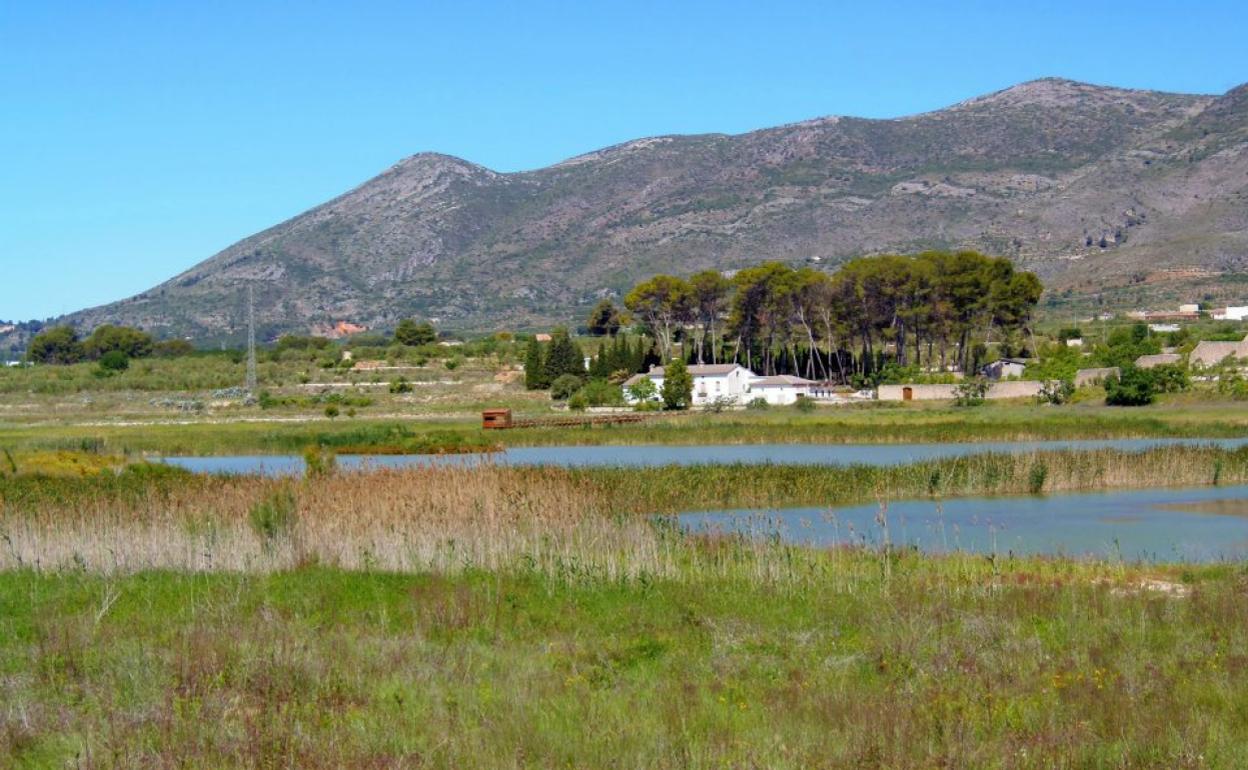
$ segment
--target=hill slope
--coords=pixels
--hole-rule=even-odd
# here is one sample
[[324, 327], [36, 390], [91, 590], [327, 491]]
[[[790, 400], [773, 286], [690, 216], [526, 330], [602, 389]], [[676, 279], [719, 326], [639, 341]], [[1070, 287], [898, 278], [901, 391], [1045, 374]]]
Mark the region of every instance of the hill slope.
[[122, 302], [73, 314], [74, 323], [126, 322], [167, 334], [220, 337], [239, 333], [246, 283], [256, 285], [258, 314], [266, 332], [303, 331], [341, 319], [383, 328], [404, 315], [431, 316], [447, 327], [483, 329], [580, 318], [586, 305], [656, 271], [684, 273], [707, 267], [732, 268], [767, 258], [816, 261], [826, 267], [862, 253], [965, 246], [1008, 256], [1045, 277], [1055, 299], [1074, 302], [1097, 290], [1114, 303], [1137, 301], [1139, 293], [1232, 293], [1248, 259], [1248, 85], [1219, 97], [1126, 90], [1046, 78], [925, 114], [890, 120], [830, 117], [738, 135], [661, 136], [621, 144], [535, 171], [501, 174], [454, 157], [417, 154], [334, 200], [240, 242], [158, 287]]

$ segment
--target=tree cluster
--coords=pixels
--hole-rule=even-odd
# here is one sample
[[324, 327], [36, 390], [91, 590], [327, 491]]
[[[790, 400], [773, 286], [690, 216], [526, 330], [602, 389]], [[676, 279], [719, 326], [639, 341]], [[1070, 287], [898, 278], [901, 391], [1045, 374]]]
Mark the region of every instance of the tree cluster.
[[125, 367], [119, 364], [120, 356], [126, 359], [147, 357], [156, 352], [157, 344], [149, 334], [138, 329], [123, 326], [105, 325], [98, 327], [85, 339], [81, 339], [73, 327], [66, 325], [49, 328], [36, 335], [31, 341], [27, 350], [27, 360], [45, 364], [71, 364], [89, 360], [98, 361], [111, 354], [116, 354], [109, 357], [109, 366], [117, 370]]
[[395, 341], [400, 344], [411, 347], [417, 347], [432, 344], [437, 341], [437, 331], [433, 325], [427, 321], [419, 322], [409, 318], [400, 321], [396, 327], [394, 334]]
[[975, 367], [985, 340], [1006, 341], [1030, 329], [1031, 315], [1043, 290], [1035, 274], [1015, 270], [1011, 262], [970, 251], [946, 252], [931, 251], [912, 256], [883, 255], [853, 259], [833, 274], [771, 262], [741, 270], [729, 279], [714, 271], [703, 271], [687, 279], [659, 274], [637, 285], [625, 296], [625, 306], [655, 339], [660, 358], [670, 361], [679, 342], [683, 342], [686, 359], [695, 363], [733, 361], [765, 374], [792, 373], [815, 379], [845, 380], [874, 371], [888, 363], [942, 371], [953, 366], [966, 372]]
[[582, 382], [586, 374], [583, 355], [580, 348], [570, 337], [566, 329], [561, 328], [554, 331], [550, 342], [545, 345], [535, 338], [531, 340], [526, 350], [525, 363], [525, 387], [532, 390], [549, 388], [556, 380], [565, 375], [573, 376]]

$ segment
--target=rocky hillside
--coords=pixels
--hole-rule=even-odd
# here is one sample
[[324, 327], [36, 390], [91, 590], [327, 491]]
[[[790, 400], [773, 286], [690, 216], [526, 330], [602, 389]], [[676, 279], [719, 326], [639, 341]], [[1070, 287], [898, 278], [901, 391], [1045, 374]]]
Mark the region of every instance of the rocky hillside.
[[769, 257], [833, 267], [844, 258], [875, 252], [967, 247], [1012, 257], [1052, 286], [1049, 302], [1084, 303], [1094, 296], [1111, 305], [1194, 296], [1247, 300], [1248, 246], [1248, 85], [1219, 97], [1126, 90], [1046, 78], [925, 114], [890, 120], [829, 117], [738, 135], [659, 136], [614, 146], [535, 171], [503, 174], [443, 154], [415, 154], [345, 195], [238, 243], [172, 280], [133, 298], [70, 316], [75, 323], [126, 322], [167, 334], [221, 337], [240, 332], [246, 284], [256, 287], [258, 315], [266, 333], [327, 328], [341, 321], [383, 328], [408, 315], [431, 317], [447, 328], [516, 328], [580, 318], [587, 306], [656, 271], [685, 273], [708, 267], [733, 268]]

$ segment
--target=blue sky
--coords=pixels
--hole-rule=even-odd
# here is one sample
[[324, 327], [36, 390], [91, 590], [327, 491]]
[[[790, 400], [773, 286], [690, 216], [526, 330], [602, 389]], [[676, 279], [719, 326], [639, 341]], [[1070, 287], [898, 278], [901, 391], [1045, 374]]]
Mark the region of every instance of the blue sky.
[[829, 114], [889, 117], [932, 109], [1029, 79], [1050, 75], [1121, 86], [1218, 94], [1248, 79], [1248, 5], [1241, 2], [1021, 3], [647, 2], [228, 2], [0, 2], [0, 319], [42, 318], [139, 293], [248, 235], [355, 186], [407, 155], [426, 150], [454, 154], [504, 172], [539, 167], [594, 148], [647, 135], [684, 132], [737, 132]]

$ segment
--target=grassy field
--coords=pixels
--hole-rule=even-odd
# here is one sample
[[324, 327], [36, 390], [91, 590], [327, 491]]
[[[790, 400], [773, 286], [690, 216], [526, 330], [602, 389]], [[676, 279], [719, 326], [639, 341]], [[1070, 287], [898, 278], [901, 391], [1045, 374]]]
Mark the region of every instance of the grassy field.
[[275, 418], [259, 414], [230, 421], [191, 417], [164, 425], [147, 421], [99, 421], [72, 424], [0, 422], [0, 446], [15, 449], [75, 449], [88, 446], [114, 452], [180, 454], [291, 453], [316, 444], [341, 450], [398, 449], [411, 452], [474, 450], [498, 446], [668, 444], [831, 443], [888, 443], [1172, 437], [1214, 438], [1248, 436], [1248, 403], [1165, 403], [1146, 408], [1128, 409], [1085, 404], [1047, 408], [1029, 403], [992, 403], [972, 409], [935, 405], [883, 405], [825, 408], [806, 414], [790, 408], [662, 417], [644, 424], [481, 431], [478, 413], [457, 418], [424, 414], [403, 418]]
[[[315, 475], [300, 480], [201, 476], [140, 462], [119, 472], [75, 469], [71, 454], [16, 455], [0, 481], [0, 767], [863, 767], [1242, 767], [1248, 760], [1248, 573], [1244, 565], [1174, 566], [957, 554], [938, 558], [901, 550], [854, 548], [818, 550], [738, 537], [694, 536], [640, 513], [717, 505], [839, 504], [906, 497], [1248, 481], [1248, 451], [1174, 448], [1136, 454], [1108, 451], [973, 457], [897, 468], [715, 467], [632, 469], [453, 468]], [[40, 457], [39, 472], [21, 470]]]
[[576, 569], [415, 575], [309, 566], [272, 574], [146, 572], [114, 579], [77, 571], [54, 576], [26, 570], [0, 573], [0, 760], [11, 767], [779, 767], [1029, 767], [1238, 768], [1248, 763], [1248, 576], [1242, 566], [1163, 571], [1036, 560], [1007, 561], [775, 549], [763, 555], [729, 541], [682, 544], [689, 565], [682, 577], [611, 578]]

